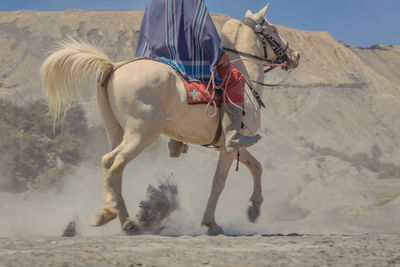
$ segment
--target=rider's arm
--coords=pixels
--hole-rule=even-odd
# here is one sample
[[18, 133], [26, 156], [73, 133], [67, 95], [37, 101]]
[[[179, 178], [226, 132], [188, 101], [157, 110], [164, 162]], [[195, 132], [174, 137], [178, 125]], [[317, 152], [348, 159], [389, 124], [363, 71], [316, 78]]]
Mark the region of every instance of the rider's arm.
[[218, 61], [218, 66], [222, 66], [224, 67], [230, 64], [230, 60], [228, 56], [224, 53], [219, 62]]

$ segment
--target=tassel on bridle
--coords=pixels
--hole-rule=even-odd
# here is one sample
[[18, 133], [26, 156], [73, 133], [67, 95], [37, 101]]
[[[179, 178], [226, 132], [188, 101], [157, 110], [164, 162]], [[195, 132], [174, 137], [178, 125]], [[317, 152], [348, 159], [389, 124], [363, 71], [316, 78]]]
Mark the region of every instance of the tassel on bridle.
[[238, 172], [239, 170], [240, 155], [240, 150], [238, 150], [237, 153], [237, 163], [235, 171]]

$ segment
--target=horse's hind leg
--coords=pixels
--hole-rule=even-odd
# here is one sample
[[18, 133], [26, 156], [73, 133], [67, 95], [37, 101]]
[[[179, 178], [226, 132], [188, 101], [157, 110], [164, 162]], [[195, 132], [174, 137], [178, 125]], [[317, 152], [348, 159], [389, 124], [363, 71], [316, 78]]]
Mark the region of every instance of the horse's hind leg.
[[247, 166], [251, 172], [253, 177], [254, 185], [253, 193], [250, 199], [252, 203], [248, 210], [248, 217], [251, 222], [255, 222], [259, 215], [259, 211], [260, 207], [263, 202], [261, 182], [262, 171], [262, 167], [258, 160], [253, 157], [247, 149], [244, 148], [240, 150], [240, 162]]
[[129, 162], [135, 158], [148, 146], [157, 138], [160, 133], [160, 129], [149, 129], [144, 122], [139, 122], [135, 120], [132, 120], [132, 127], [128, 126], [125, 130], [124, 136], [122, 142], [111, 152], [105, 155], [102, 160], [104, 172], [104, 185], [106, 204], [104, 207], [102, 212], [95, 217], [92, 221], [92, 226], [100, 226], [112, 220], [119, 215], [122, 227], [126, 223], [129, 216], [121, 193], [122, 174], [125, 167]]
[[[97, 89], [97, 100], [105, 129], [107, 134], [108, 139], [110, 143], [111, 151], [115, 153], [115, 149], [120, 145], [123, 139], [124, 132], [122, 128], [116, 119], [112, 110], [110, 104], [108, 97], [108, 91], [107, 87], [102, 87]], [[98, 226], [102, 225], [115, 218], [114, 213], [102, 212], [92, 221], [92, 225]], [[120, 219], [121, 223], [128, 217], [128, 213], [123, 198], [120, 205], [120, 209], [118, 214]], [[122, 173], [115, 178], [115, 183], [117, 186], [117, 195], [121, 195]], [[108, 155], [109, 158], [113, 156], [112, 155]]]

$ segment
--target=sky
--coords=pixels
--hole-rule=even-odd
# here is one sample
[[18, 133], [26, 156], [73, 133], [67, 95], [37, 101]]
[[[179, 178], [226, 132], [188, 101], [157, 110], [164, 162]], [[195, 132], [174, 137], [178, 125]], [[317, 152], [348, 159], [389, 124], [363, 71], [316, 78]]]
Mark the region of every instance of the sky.
[[[335, 39], [357, 46], [369, 46], [375, 44], [400, 44], [400, 0], [268, 0], [205, 0], [210, 12], [226, 14], [239, 19], [243, 18], [245, 13], [249, 9], [256, 13], [270, 1], [271, 5], [266, 17], [273, 23], [287, 26], [292, 28], [315, 31], [329, 31]], [[30, 0], [0, 0], [0, 11], [8, 11], [24, 9], [31, 9], [45, 11], [58, 11], [68, 9], [111, 10], [145, 10], [147, 0]]]

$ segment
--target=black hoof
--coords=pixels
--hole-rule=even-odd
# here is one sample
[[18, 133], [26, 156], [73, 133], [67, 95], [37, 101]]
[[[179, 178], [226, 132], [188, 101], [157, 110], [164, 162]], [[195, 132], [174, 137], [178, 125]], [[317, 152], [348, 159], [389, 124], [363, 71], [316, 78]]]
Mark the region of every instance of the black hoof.
[[223, 230], [219, 225], [215, 224], [211, 225], [213, 226], [210, 226], [207, 232], [208, 236], [213, 236], [224, 235], [224, 231]]
[[143, 232], [142, 231], [138, 224], [135, 222], [131, 220], [127, 220], [123, 226], [122, 229], [123, 233], [127, 235], [139, 235]]
[[255, 223], [257, 220], [260, 214], [260, 208], [253, 205], [251, 206], [249, 206], [247, 212], [248, 218], [250, 222]]

